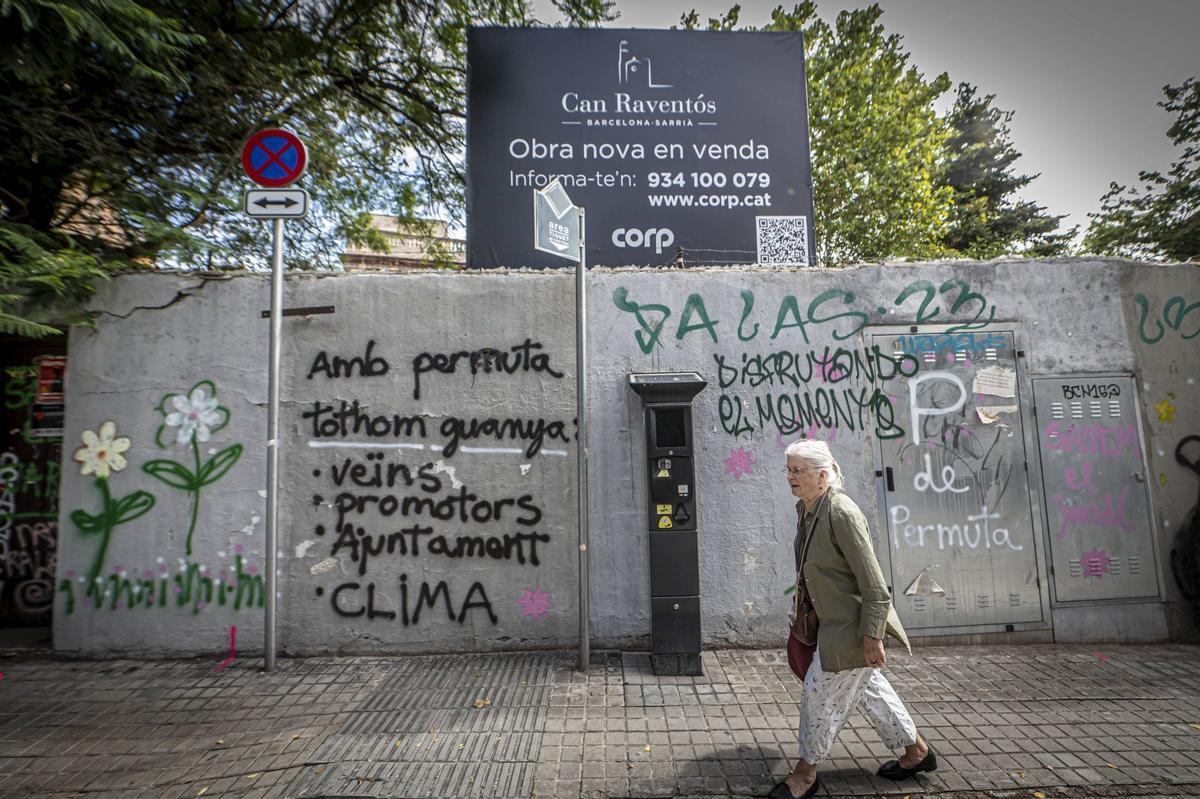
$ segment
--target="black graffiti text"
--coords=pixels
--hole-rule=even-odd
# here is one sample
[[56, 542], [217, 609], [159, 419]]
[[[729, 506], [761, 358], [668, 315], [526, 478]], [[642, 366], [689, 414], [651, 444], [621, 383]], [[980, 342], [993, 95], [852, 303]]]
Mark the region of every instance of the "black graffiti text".
[[548, 543], [551, 536], [534, 531], [495, 535], [457, 536], [435, 535], [432, 527], [417, 525], [390, 532], [373, 534], [360, 527], [347, 523], [342, 526], [338, 537], [331, 549], [331, 556], [335, 557], [343, 551], [348, 551], [352, 561], [358, 564], [358, 575], [366, 575], [372, 559], [386, 554], [404, 557], [420, 557], [423, 538], [427, 555], [448, 557], [453, 559], [474, 558], [500, 560], [515, 560], [522, 565], [540, 566], [538, 543]]
[[436, 493], [442, 490], [442, 481], [433, 471], [433, 463], [427, 463], [415, 470], [406, 464], [398, 463], [383, 463], [384, 454], [380, 452], [366, 454], [367, 464], [352, 458], [345, 458], [340, 465], [335, 464], [330, 467], [330, 474], [335, 485], [341, 487], [348, 482], [354, 486], [366, 488], [395, 488], [399, 483], [409, 488], [418, 483], [420, 489], [428, 493]]
[[[407, 626], [419, 624], [423, 608], [434, 609], [441, 599], [447, 613], [448, 620], [462, 624], [470, 611], [478, 609], [485, 611], [491, 623], [496, 626], [498, 620], [482, 584], [478, 582], [473, 583], [466, 593], [460, 609], [456, 613], [448, 584], [443, 580], [431, 588], [429, 583], [422, 582], [415, 598], [415, 604], [410, 605], [408, 578], [406, 574], [401, 574], [399, 578], [400, 603], [397, 610], [381, 607], [383, 601], [376, 598], [375, 582], [366, 585], [366, 603], [361, 602], [363, 586], [356, 582], [343, 583], [330, 592], [330, 602], [335, 613], [342, 617], [395, 620], [399, 614], [402, 625]], [[325, 591], [318, 587], [318, 596]]]
[[1062, 385], [1064, 399], [1071, 400], [1081, 398], [1107, 398], [1120, 396], [1121, 390], [1118, 384], [1097, 384], [1093, 383], [1080, 385]]
[[[384, 518], [398, 514], [402, 516], [425, 515], [436, 520], [481, 523], [511, 521], [523, 526], [533, 526], [539, 523], [543, 513], [529, 493], [516, 498], [482, 499], [462, 485], [457, 493], [438, 499], [426, 496], [400, 496], [393, 494], [361, 494], [342, 492], [335, 497], [333, 504], [337, 514], [336, 526], [340, 529], [350, 513], [364, 514], [369, 508], [375, 508]], [[515, 508], [525, 512], [510, 520], [504, 508]]]
[[540, 451], [546, 438], [569, 443], [570, 438], [566, 432], [566, 423], [558, 420], [548, 422], [543, 419], [503, 419], [489, 418], [481, 420], [477, 418], [465, 419], [449, 416], [441, 424], [440, 431], [446, 442], [442, 453], [448, 457], [456, 453], [461, 442], [479, 439], [518, 440], [529, 442], [524, 451], [525, 457], [532, 457]]
[[878, 345], [862, 349], [834, 348], [827, 346], [821, 351], [814, 350], [807, 352], [778, 351], [762, 354], [742, 353], [740, 366], [720, 353], [713, 353], [720, 388], [724, 389], [736, 384], [757, 387], [764, 384], [786, 388], [802, 388], [815, 379], [825, 384], [836, 384], [846, 382], [874, 384], [894, 379], [898, 376], [910, 377], [918, 372], [919, 362], [912, 354], [902, 353], [891, 355], [882, 351]]
[[904, 428], [896, 424], [893, 404], [880, 388], [862, 387], [857, 388], [821, 388], [800, 392], [765, 393], [754, 397], [754, 419], [748, 401], [743, 402], [738, 396], [722, 393], [718, 401], [718, 411], [723, 430], [735, 437], [743, 433], [768, 430], [772, 426], [783, 436], [812, 428], [866, 430], [873, 423], [875, 435], [884, 439], [900, 438], [905, 434]]
[[372, 377], [385, 375], [390, 369], [388, 362], [382, 357], [373, 356], [372, 351], [376, 343], [373, 339], [366, 344], [365, 354], [360, 357], [344, 358], [338, 355], [329, 356], [324, 350], [320, 351], [315, 358], [307, 376], [310, 381], [317, 373], [332, 379], [354, 377], [356, 368], [358, 377]]
[[465, 361], [472, 376], [482, 372], [486, 374], [494, 372], [512, 374], [519, 371], [544, 373], [556, 378], [562, 378], [564, 374], [552, 368], [549, 354], [535, 351], [543, 348], [542, 344], [527, 338], [523, 343], [512, 346], [508, 351], [487, 347], [472, 351], [463, 350], [446, 353], [422, 353], [413, 358], [412, 367], [414, 382], [413, 399], [420, 399], [420, 379], [422, 374], [434, 371], [446, 374], [451, 374], [458, 370], [461, 361]]
[[351, 402], [340, 400], [340, 406], [314, 401], [311, 409], [302, 413], [302, 419], [312, 419], [312, 437], [317, 438], [344, 438], [352, 434], [379, 438], [426, 437], [426, 423], [422, 417], [380, 414], [372, 416], [363, 412], [357, 399]]

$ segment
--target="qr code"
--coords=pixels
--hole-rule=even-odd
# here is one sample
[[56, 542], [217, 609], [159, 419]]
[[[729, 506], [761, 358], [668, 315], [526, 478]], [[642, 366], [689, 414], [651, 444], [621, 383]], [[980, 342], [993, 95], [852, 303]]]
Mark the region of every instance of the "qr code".
[[759, 265], [770, 266], [809, 266], [807, 218], [803, 216], [757, 216], [757, 261]]

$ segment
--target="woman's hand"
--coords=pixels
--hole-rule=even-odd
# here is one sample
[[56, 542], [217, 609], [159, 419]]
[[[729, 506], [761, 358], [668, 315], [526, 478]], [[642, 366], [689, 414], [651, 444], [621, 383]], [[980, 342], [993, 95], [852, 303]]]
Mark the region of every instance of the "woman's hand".
[[874, 668], [883, 668], [886, 664], [886, 656], [882, 639], [876, 639], [864, 634], [863, 639], [863, 651], [864, 657], [868, 666]]

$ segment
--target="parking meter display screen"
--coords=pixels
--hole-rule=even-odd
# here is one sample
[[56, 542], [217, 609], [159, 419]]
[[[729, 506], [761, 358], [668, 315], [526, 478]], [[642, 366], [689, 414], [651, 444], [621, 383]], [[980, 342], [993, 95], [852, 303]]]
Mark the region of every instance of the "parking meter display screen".
[[574, 206], [584, 208], [587, 265], [718, 264], [810, 265], [815, 260], [803, 45], [800, 33], [538, 28], [474, 28], [468, 38], [467, 191], [467, 266], [472, 267], [560, 267], [563, 260], [534, 249], [533, 193], [557, 180]]
[[674, 408], [670, 409], [654, 409], [655, 446], [659, 448], [683, 448], [686, 444], [686, 431], [687, 421], [686, 410], [682, 408]]

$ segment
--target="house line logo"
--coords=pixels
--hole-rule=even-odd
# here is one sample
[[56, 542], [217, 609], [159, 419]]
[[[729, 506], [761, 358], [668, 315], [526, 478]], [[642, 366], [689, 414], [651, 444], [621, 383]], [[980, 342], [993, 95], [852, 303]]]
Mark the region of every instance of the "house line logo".
[[[662, 97], [661, 90], [674, 89], [676, 84], [655, 82], [652, 58], [636, 55], [630, 40], [621, 39], [617, 47], [617, 84], [621, 91], [614, 92], [610, 97], [603, 96], [587, 97], [576, 91], [563, 92], [559, 101], [561, 109], [568, 114], [585, 117], [562, 120], [562, 125], [613, 126], [658, 126], [689, 127], [695, 124], [716, 125], [714, 121], [699, 121], [694, 118], [717, 114], [717, 101], [706, 98], [702, 91], [693, 97]], [[634, 94], [647, 90], [655, 90], [652, 96], [638, 97]]]
[[639, 58], [633, 55], [629, 49], [629, 44], [627, 40], [621, 40], [618, 46], [618, 83], [622, 85], [630, 83], [632, 77], [636, 77], [642, 65], [645, 65], [646, 88], [673, 88], [673, 84], [656, 84], [653, 80], [651, 58]]

